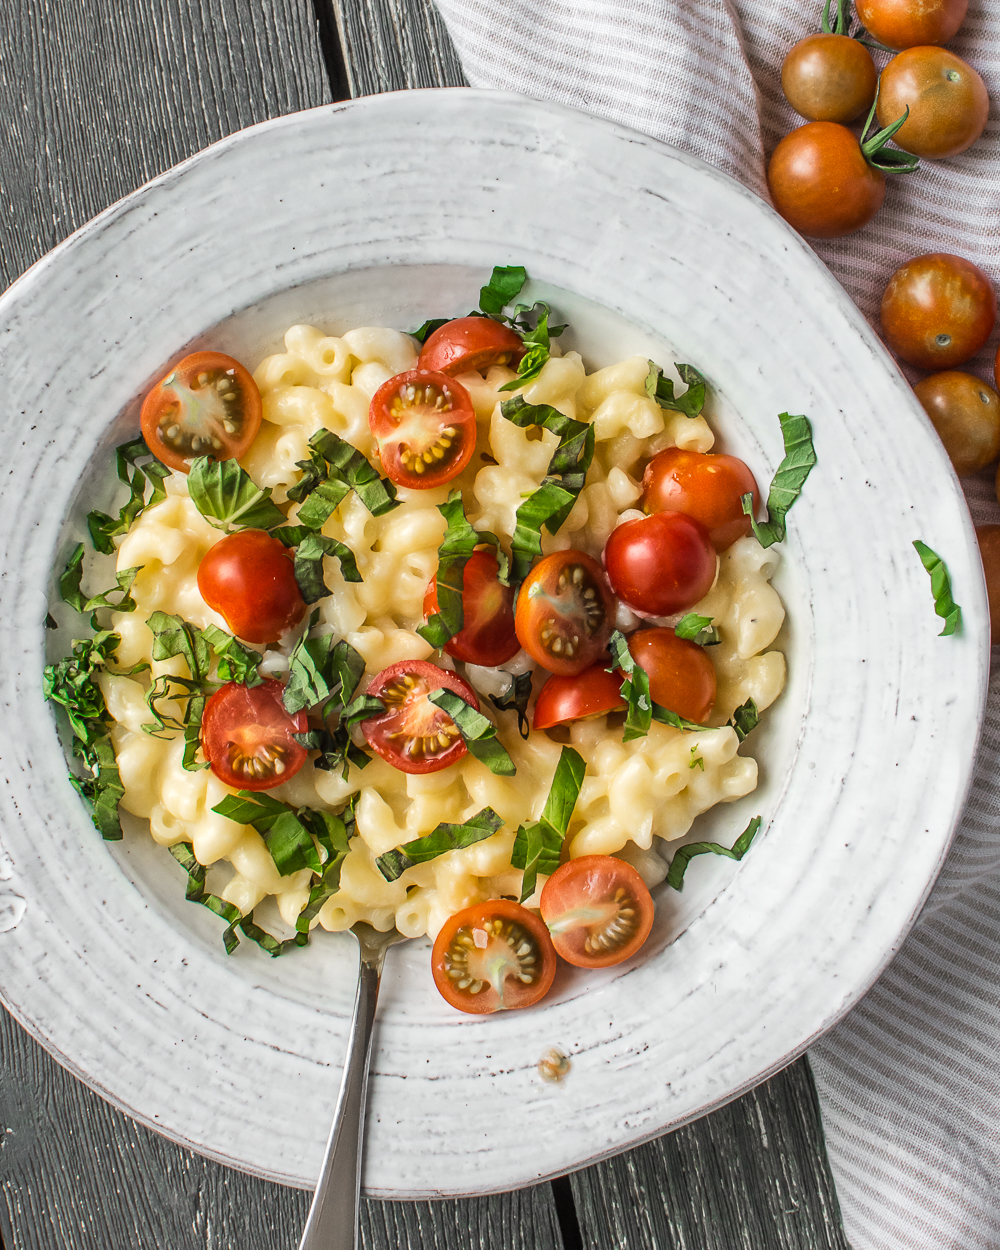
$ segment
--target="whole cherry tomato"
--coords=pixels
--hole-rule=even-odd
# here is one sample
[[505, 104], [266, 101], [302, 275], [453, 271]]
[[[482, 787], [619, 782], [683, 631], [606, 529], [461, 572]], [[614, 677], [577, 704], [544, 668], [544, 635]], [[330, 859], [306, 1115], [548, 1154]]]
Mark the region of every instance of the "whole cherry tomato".
[[520, 336], [510, 328], [488, 317], [471, 316], [452, 320], [432, 333], [427, 339], [421, 351], [418, 363], [419, 368], [453, 376], [474, 370], [484, 372], [493, 365], [500, 364], [516, 368], [526, 350]]
[[620, 692], [623, 678], [620, 673], [610, 672], [600, 662], [573, 676], [550, 676], [539, 693], [534, 711], [532, 724], [534, 729], [542, 730], [579, 720], [589, 719], [628, 707]]
[[707, 530], [698, 520], [675, 511], [661, 511], [640, 519], [625, 521], [612, 532], [605, 546], [604, 559], [612, 589], [630, 607], [654, 616], [668, 616], [691, 607], [706, 595], [713, 585], [717, 569], [717, 557]]
[[888, 345], [902, 358], [912, 364], [928, 370], [950, 369], [967, 361], [979, 351], [992, 333], [997, 313], [997, 298], [990, 278], [973, 263], [960, 257], [944, 253], [931, 253], [914, 258], [897, 269], [887, 285], [881, 302], [880, 317]]
[[1000, 644], [1000, 525], [990, 524], [976, 527], [976, 533], [983, 565], [988, 595], [992, 645]]
[[546, 882], [539, 901], [542, 915], [557, 953], [569, 963], [582, 968], [601, 968], [621, 963], [636, 953], [648, 937], [654, 919], [654, 905], [649, 891], [638, 872], [630, 865], [611, 856], [591, 855], [569, 860], [558, 868]]
[[882, 72], [877, 110], [880, 125], [887, 126], [909, 108], [909, 116], [894, 136], [894, 143], [905, 151], [927, 158], [944, 158], [963, 152], [979, 138], [985, 127], [989, 112], [989, 99], [983, 79], [971, 66], [948, 50], [933, 46], [910, 48], [894, 57]]
[[478, 711], [478, 700], [472, 688], [455, 673], [443, 670], [425, 661], [407, 660], [391, 665], [376, 676], [368, 687], [367, 694], [380, 698], [386, 706], [384, 712], [362, 722], [361, 728], [365, 738], [373, 750], [394, 767], [409, 774], [424, 774], [444, 769], [467, 754], [467, 748], [459, 730], [450, 716], [431, 702], [428, 696], [438, 689], [451, 690]]
[[[464, 617], [463, 629], [445, 644], [444, 650], [457, 659], [477, 665], [495, 667], [512, 658], [520, 649], [521, 645], [516, 635], [514, 621], [514, 590], [500, 583], [498, 562], [491, 551], [475, 551], [466, 563], [463, 574], [462, 602]], [[424, 620], [439, 611], [436, 576], [428, 585], [423, 604]]]
[[685, 719], [701, 724], [705, 722], [710, 714], [716, 698], [716, 675], [714, 667], [704, 648], [690, 640], [677, 638], [673, 629], [658, 627], [638, 630], [629, 636], [629, 650], [633, 658], [648, 674], [651, 698], [657, 703]]
[[904, 49], [922, 45], [946, 43], [956, 34], [967, 13], [968, 0], [854, 0], [858, 18], [875, 39], [893, 49]]
[[851, 122], [869, 111], [875, 96], [878, 77], [871, 55], [865, 46], [845, 34], [819, 33], [805, 37], [794, 45], [786, 56], [781, 69], [781, 86], [788, 101], [799, 114], [812, 121]]
[[932, 375], [918, 383], [913, 389], [935, 427], [958, 475], [965, 476], [980, 471], [996, 460], [1000, 452], [1000, 399], [995, 391], [978, 377], [964, 372], [948, 371]]
[[435, 940], [432, 953], [432, 970], [436, 987], [450, 1005], [470, 1014], [486, 1014], [500, 1010], [527, 1007], [539, 1001], [551, 988], [556, 968], [556, 954], [546, 926], [534, 913], [512, 901], [500, 899], [488, 901], [459, 911], [447, 920]]
[[308, 733], [308, 721], [304, 710], [292, 716], [285, 709], [283, 701], [284, 684], [275, 680], [267, 680], [254, 688], [235, 682], [226, 683], [207, 700], [200, 728], [202, 748], [214, 774], [227, 785], [237, 789], [257, 791], [273, 788], [294, 776], [305, 762], [308, 753], [293, 735]]
[[705, 454], [673, 447], [658, 454], [647, 464], [643, 476], [642, 508], [646, 513], [677, 511], [694, 518], [705, 527], [716, 550], [724, 551], [739, 538], [751, 532], [750, 517], [743, 512], [742, 495], [752, 493], [754, 516], [759, 506], [759, 492], [754, 477], [747, 465], [736, 457], [719, 454]]
[[570, 676], [579, 673], [603, 656], [614, 626], [616, 604], [601, 566], [588, 554], [570, 549], [545, 556], [536, 563], [521, 586], [517, 600], [515, 627], [520, 644], [538, 664], [556, 674]]
[[198, 569], [197, 580], [199, 592], [208, 606], [221, 613], [233, 633], [246, 641], [259, 644], [276, 641], [281, 634], [299, 624], [306, 612], [306, 605], [294, 575], [293, 559], [282, 543], [262, 530], [245, 530], [224, 537], [206, 553]]
[[860, 229], [874, 217], [883, 204], [886, 186], [885, 173], [869, 164], [854, 133], [834, 122], [816, 121], [794, 130], [780, 141], [772, 155], [767, 174], [769, 188], [775, 208], [785, 220], [803, 235], [816, 238], [838, 238]]
[[465, 388], [445, 374], [416, 369], [395, 376], [382, 385], [372, 398], [369, 413], [369, 426], [378, 444], [379, 455], [385, 472], [394, 483], [405, 487], [430, 489], [446, 484], [466, 467], [473, 454], [477, 435], [476, 419], [471, 399]]

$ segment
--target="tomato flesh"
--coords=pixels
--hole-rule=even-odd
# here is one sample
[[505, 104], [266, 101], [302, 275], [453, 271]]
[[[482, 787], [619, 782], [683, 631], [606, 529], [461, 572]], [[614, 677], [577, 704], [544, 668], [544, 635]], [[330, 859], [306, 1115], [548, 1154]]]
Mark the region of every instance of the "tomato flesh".
[[557, 953], [569, 963], [582, 968], [601, 968], [621, 963], [636, 953], [648, 937], [654, 917], [654, 905], [650, 894], [638, 872], [628, 864], [611, 856], [593, 855], [570, 860], [558, 868], [546, 882], [540, 898], [540, 909]]
[[[463, 628], [445, 644], [444, 650], [457, 659], [480, 666], [495, 667], [512, 658], [521, 649], [514, 628], [514, 590], [499, 583], [499, 564], [491, 551], [475, 551], [466, 563], [463, 574]], [[429, 583], [424, 599], [423, 608], [425, 621], [439, 610], [436, 578]]]
[[386, 382], [371, 399], [368, 424], [375, 439], [384, 470], [394, 483], [405, 487], [431, 489], [450, 481], [470, 462], [476, 443], [476, 422], [472, 401], [464, 387], [443, 373], [418, 369], [397, 375]]
[[499, 364], [515, 368], [525, 353], [525, 347], [519, 335], [508, 327], [488, 317], [471, 316], [452, 320], [432, 333], [427, 339], [420, 354], [418, 364], [420, 369], [434, 371], [452, 376], [471, 371], [485, 372], [491, 366]]
[[704, 526], [717, 551], [724, 551], [738, 539], [751, 533], [750, 517], [743, 512], [742, 496], [751, 492], [755, 516], [759, 503], [759, 492], [753, 474], [745, 463], [735, 457], [718, 454], [705, 454], [674, 447], [657, 454], [647, 465], [643, 477], [642, 507], [647, 514], [665, 511], [676, 511], [694, 518]]
[[237, 789], [260, 791], [280, 785], [295, 775], [306, 761], [307, 752], [292, 735], [309, 731], [305, 711], [290, 716], [282, 701], [284, 685], [276, 680], [268, 680], [253, 688], [230, 681], [212, 695], [205, 707], [201, 725], [202, 748], [214, 774], [227, 785]]
[[362, 731], [370, 747], [395, 768], [410, 774], [423, 774], [445, 769], [468, 752], [459, 730], [450, 716], [430, 701], [427, 695], [442, 687], [457, 694], [478, 711], [479, 703], [472, 688], [454, 673], [445, 671], [425, 661], [409, 660], [388, 667], [375, 677], [366, 692], [381, 699], [385, 705], [385, 712], [362, 722]]
[[432, 967], [435, 984], [442, 995], [452, 1006], [471, 1014], [487, 1014], [500, 1010], [527, 1007], [539, 1001], [550, 990], [556, 967], [555, 950], [544, 923], [531, 912], [510, 900], [494, 900], [467, 908], [450, 917], [437, 936], [432, 953]]
[[673, 629], [658, 627], [638, 630], [629, 637], [629, 649], [633, 659], [648, 673], [651, 699], [684, 719], [701, 724], [707, 720], [715, 701], [717, 684], [715, 669], [704, 648], [690, 640], [677, 638]]
[[676, 511], [660, 511], [646, 517], [624, 522], [612, 532], [605, 547], [604, 557], [610, 583], [617, 595], [630, 607], [654, 616], [669, 616], [691, 607], [706, 595], [714, 583], [718, 559], [707, 530], [698, 520]]
[[532, 720], [533, 729], [541, 730], [579, 720], [594, 718], [628, 706], [620, 693], [622, 674], [609, 671], [599, 663], [574, 676], [550, 676], [539, 693]]
[[585, 553], [571, 549], [543, 557], [530, 571], [519, 591], [515, 620], [516, 634], [522, 646], [536, 662], [553, 673], [568, 676], [582, 672], [603, 655], [614, 626], [616, 607], [614, 597], [608, 589], [604, 573], [597, 561]]
[[187, 473], [194, 458], [206, 455], [218, 460], [242, 457], [248, 449], [261, 426], [262, 404], [259, 391], [249, 372], [233, 358], [221, 353], [199, 352], [185, 357], [146, 395], [141, 412], [142, 435], [151, 452], [172, 469]]
[[300, 623], [306, 613], [306, 605], [294, 575], [293, 559], [282, 543], [262, 530], [246, 530], [224, 537], [206, 553], [198, 569], [198, 589], [206, 604], [224, 617], [231, 631], [246, 641], [259, 644], [275, 641], [285, 632]]

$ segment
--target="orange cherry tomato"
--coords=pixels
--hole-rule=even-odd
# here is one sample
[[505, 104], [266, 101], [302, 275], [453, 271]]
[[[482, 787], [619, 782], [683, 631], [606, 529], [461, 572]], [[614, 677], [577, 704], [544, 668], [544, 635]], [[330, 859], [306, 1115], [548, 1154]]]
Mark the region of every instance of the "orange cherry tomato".
[[868, 49], [855, 39], [843, 34], [820, 33], [807, 36], [792, 46], [781, 66], [781, 83], [786, 99], [799, 114], [811, 121], [850, 122], [866, 113], [874, 100], [878, 78], [874, 63]]
[[569, 860], [555, 871], [545, 884], [540, 899], [540, 909], [557, 953], [569, 963], [582, 968], [601, 968], [621, 963], [636, 953], [648, 937], [654, 917], [654, 905], [649, 891], [638, 872], [624, 861], [606, 855], [591, 855]]
[[876, 215], [885, 200], [886, 176], [867, 162], [855, 135], [845, 127], [834, 122], [816, 121], [794, 130], [779, 142], [772, 155], [767, 174], [769, 190], [776, 210], [795, 229], [805, 236], [817, 238], [837, 238], [861, 229]]
[[604, 559], [612, 589], [629, 607], [654, 616], [668, 616], [691, 607], [706, 595], [713, 585], [717, 569], [717, 556], [707, 530], [699, 521], [680, 512], [662, 511], [645, 517], [624, 522], [611, 533], [605, 546]]
[[258, 644], [276, 641], [280, 635], [300, 623], [306, 613], [306, 605], [294, 575], [293, 557], [281, 542], [261, 530], [244, 530], [224, 537], [206, 553], [198, 569], [197, 580], [199, 592], [208, 606], [221, 613], [233, 634], [247, 641]]
[[455, 673], [443, 670], [425, 661], [407, 660], [391, 665], [376, 676], [368, 687], [367, 694], [381, 698], [386, 711], [362, 722], [361, 728], [368, 745], [392, 766], [407, 774], [424, 774], [444, 769], [467, 754], [467, 748], [452, 718], [427, 698], [433, 691], [443, 688], [457, 694], [478, 711], [479, 702], [472, 688]]
[[891, 277], [882, 298], [880, 316], [888, 345], [907, 362], [928, 370], [950, 369], [967, 361], [983, 347], [993, 330], [997, 313], [997, 297], [990, 278], [972, 262], [947, 253], [932, 253], [917, 257], [901, 266]]
[[552, 676], [546, 681], [538, 695], [532, 721], [533, 729], [541, 730], [579, 720], [594, 718], [619, 709], [627, 709], [627, 702], [621, 697], [620, 688], [623, 680], [621, 674], [608, 671], [599, 663], [573, 676]]
[[957, 33], [967, 13], [968, 0], [856, 0], [855, 8], [860, 21], [875, 39], [893, 49], [904, 49], [921, 45], [946, 43]]
[[976, 533], [983, 565], [987, 589], [991, 627], [991, 645], [1000, 645], [1000, 524], [976, 526]]
[[995, 461], [1000, 453], [1000, 399], [995, 391], [977, 376], [957, 371], [948, 371], [932, 375], [915, 385], [914, 391], [935, 427], [959, 477], [976, 473]]
[[142, 435], [151, 452], [171, 469], [187, 473], [193, 459], [204, 455], [219, 460], [243, 457], [261, 426], [262, 404], [258, 388], [249, 372], [233, 358], [217, 352], [198, 352], [184, 358], [146, 395], [141, 412]]
[[234, 682], [226, 683], [208, 699], [200, 728], [202, 748], [214, 774], [225, 784], [239, 790], [261, 791], [280, 785], [295, 775], [305, 763], [307, 751], [293, 736], [308, 732], [308, 721], [304, 710], [293, 716], [286, 711], [282, 700], [284, 685], [276, 680], [268, 680], [253, 688]]
[[673, 629], [659, 627], [638, 630], [629, 636], [629, 649], [633, 658], [649, 675], [650, 693], [652, 700], [685, 719], [701, 724], [705, 722], [710, 714], [716, 698], [716, 675], [714, 667], [704, 648], [689, 640], [676, 637]]
[[[517, 654], [521, 646], [516, 635], [514, 623], [514, 590], [499, 583], [499, 564], [491, 551], [474, 551], [464, 567], [462, 598], [464, 620], [463, 629], [445, 644], [444, 650], [457, 659], [477, 665], [492, 667], [502, 664]], [[437, 595], [437, 577], [428, 584], [423, 603], [424, 621], [439, 610]]]
[[643, 474], [642, 508], [647, 513], [675, 511], [694, 518], [704, 526], [717, 551], [724, 551], [739, 538], [751, 532], [750, 517], [742, 512], [742, 496], [751, 492], [755, 515], [759, 505], [759, 493], [756, 482], [748, 466], [736, 457], [719, 454], [705, 454], [674, 447], [662, 451], [648, 463]]
[[428, 337], [421, 351], [418, 363], [419, 368], [453, 376], [470, 371], [484, 372], [493, 365], [500, 364], [516, 368], [526, 350], [520, 337], [514, 330], [488, 317], [470, 316], [450, 321]]
[[979, 74], [963, 60], [947, 50], [936, 46], [908, 48], [892, 59], [881, 74], [877, 114], [881, 126], [889, 125], [909, 108], [909, 116], [893, 137], [893, 142], [902, 149], [921, 157], [944, 158], [963, 152], [981, 136], [989, 115], [989, 99], [985, 85]]
[[436, 987], [449, 1004], [469, 1014], [486, 1014], [501, 1010], [531, 1006], [545, 996], [551, 987], [556, 967], [556, 954], [546, 926], [536, 915], [511, 900], [492, 900], [464, 909], [448, 919], [435, 940], [432, 953], [432, 970]]
[[464, 387], [443, 373], [416, 369], [395, 376], [380, 387], [370, 403], [369, 423], [385, 473], [397, 484], [405, 487], [430, 489], [443, 485], [462, 471], [472, 458], [477, 436], [476, 419], [471, 399]]
[[568, 676], [582, 672], [604, 655], [614, 625], [616, 604], [601, 566], [591, 556], [570, 548], [544, 557], [536, 563], [521, 586], [516, 606], [515, 629], [521, 645], [537, 663], [553, 673]]

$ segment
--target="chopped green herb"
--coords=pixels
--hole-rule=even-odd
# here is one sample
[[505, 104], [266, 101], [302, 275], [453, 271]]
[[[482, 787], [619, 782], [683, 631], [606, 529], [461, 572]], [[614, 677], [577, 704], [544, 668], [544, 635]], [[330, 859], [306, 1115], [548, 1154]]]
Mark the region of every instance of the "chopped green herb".
[[692, 769], [699, 767], [703, 773], [705, 768], [703, 757], [694, 755], [698, 748], [696, 746], [691, 748], [691, 754], [692, 758], [689, 762], [689, 768]]
[[197, 861], [191, 843], [181, 842], [168, 847], [170, 853], [187, 873], [186, 899], [200, 904], [227, 922], [227, 928], [224, 934], [224, 943], [227, 954], [232, 954], [239, 944], [239, 939], [234, 931], [241, 919], [241, 913], [235, 905], [205, 891], [206, 868]]
[[520, 899], [522, 903], [535, 892], [538, 872], [550, 876], [558, 867], [563, 846], [580, 792], [586, 768], [585, 760], [572, 747], [563, 746], [541, 818], [518, 828], [511, 857], [511, 866], [525, 870]]
[[802, 488], [817, 460], [812, 440], [811, 424], [805, 416], [783, 413], [779, 415], [784, 445], [784, 456], [771, 483], [767, 503], [768, 521], [758, 522], [753, 516], [753, 497], [750, 492], [742, 496], [743, 513], [751, 517], [752, 530], [763, 548], [784, 540], [786, 533], [785, 517], [801, 493]]
[[180, 655], [185, 659], [192, 680], [196, 682], [207, 682], [211, 658], [211, 649], [202, 631], [177, 616], [157, 610], [152, 613], [147, 622], [154, 636], [152, 655], [153, 660], [160, 661]]
[[712, 624], [712, 618], [693, 613], [689, 613], [682, 618], [674, 628], [675, 635], [679, 638], [693, 641], [702, 646], [709, 646], [718, 645], [721, 640], [718, 628]]
[[[110, 555], [116, 551], [112, 538], [126, 533], [137, 517], [148, 507], [152, 507], [166, 498], [163, 481], [171, 470], [152, 455], [142, 437], [123, 443], [116, 450], [118, 479], [130, 488], [130, 498], [121, 509], [117, 519], [99, 511], [91, 511], [87, 517], [88, 527], [94, 547], [99, 552]], [[147, 501], [145, 493], [147, 484], [151, 484], [152, 490]], [[140, 467], [136, 461], [148, 458], [148, 462]]]
[[466, 519], [460, 490], [453, 490], [445, 503], [437, 506], [447, 523], [447, 529], [438, 550], [439, 561], [436, 576], [436, 590], [438, 609], [416, 632], [434, 647], [441, 648], [464, 627], [463, 584], [465, 566], [478, 545], [488, 544], [493, 547], [497, 558], [499, 579], [505, 583], [508, 573], [508, 562], [496, 536], [488, 531], [477, 532]]
[[188, 492], [197, 509], [216, 528], [232, 531], [251, 528], [268, 530], [285, 522], [285, 516], [271, 500], [271, 489], [257, 486], [235, 459], [217, 460], [204, 456], [193, 460], [188, 477]]
[[332, 593], [324, 580], [323, 557], [330, 556], [339, 559], [343, 578], [346, 582], [357, 583], [362, 581], [354, 554], [346, 544], [303, 526], [282, 526], [272, 531], [272, 536], [279, 539], [284, 545], [295, 548], [294, 565], [294, 574], [303, 598], [308, 605], [314, 603]]
[[530, 731], [526, 710], [532, 691], [532, 680], [533, 674], [530, 670], [522, 674], [512, 675], [511, 685], [503, 696], [490, 696], [491, 701], [498, 710], [513, 710], [517, 711], [519, 733], [523, 739], [527, 739]]
[[380, 872], [387, 881], [395, 881], [409, 868], [415, 864], [424, 863], [450, 851], [468, 847], [493, 835], [504, 824], [502, 819], [491, 807], [485, 807], [462, 824], [440, 823], [430, 834], [404, 844], [385, 853], [375, 861]]
[[428, 693], [428, 699], [452, 718], [463, 738], [469, 752], [482, 762], [495, 774], [505, 776], [515, 775], [516, 768], [511, 758], [499, 740], [493, 723], [454, 692], [442, 687]]
[[690, 365], [681, 363], [675, 366], [682, 381], [688, 388], [681, 396], [675, 396], [673, 380], [663, 376], [663, 368], [650, 360], [646, 383], [646, 392], [662, 409], [680, 412], [688, 418], [694, 418], [700, 415], [704, 407], [706, 395], [706, 381], [699, 371]]
[[[310, 447], [316, 450], [326, 463], [326, 480], [346, 485], [354, 491], [373, 516], [381, 516], [398, 506], [395, 486], [390, 480], [381, 478], [368, 460], [360, 451], [331, 431], [320, 429], [309, 439]], [[288, 495], [294, 498], [290, 490]]]
[[731, 719], [730, 723], [735, 731], [740, 742], [744, 741], [751, 731], [757, 727], [760, 718], [757, 706], [753, 699], [749, 698], [744, 704], [736, 708]]
[[685, 719], [653, 701], [650, 692], [648, 675], [641, 665], [636, 664], [630, 652], [627, 639], [616, 629], [610, 639], [611, 662], [606, 671], [623, 670], [626, 676], [621, 688], [621, 696], [628, 701], [628, 710], [623, 731], [623, 743], [647, 735], [653, 719], [676, 728], [702, 732], [706, 727]]
[[[73, 552], [59, 581], [61, 599], [80, 613], [93, 612], [100, 608], [107, 608], [115, 611], [126, 612], [134, 610], [136, 605], [129, 592], [134, 581], [142, 566], [120, 571], [116, 575], [116, 587], [92, 597], [86, 596], [82, 590], [82, 563], [84, 555], [84, 543], [79, 543]], [[116, 602], [111, 602], [108, 596], [117, 592], [122, 592], [122, 597]], [[98, 629], [96, 618], [91, 624]]]
[[299, 814], [325, 851], [327, 857], [311, 888], [308, 901], [296, 920], [296, 928], [300, 939], [304, 936], [307, 941], [311, 923], [326, 901], [339, 890], [342, 864], [348, 852], [350, 840], [356, 832], [353, 798], [347, 809], [338, 816], [325, 811], [307, 809]]
[[428, 319], [416, 330], [409, 332], [411, 336], [416, 338], [422, 345], [437, 330], [450, 322], [451, 318]]
[[490, 280], [480, 291], [480, 308], [486, 314], [492, 316], [500, 316], [507, 305], [511, 304], [520, 292], [527, 280], [526, 270], [521, 266], [494, 267]]
[[221, 682], [233, 681], [253, 687], [263, 683], [258, 671], [262, 658], [260, 653], [244, 646], [233, 636], [214, 625], [209, 625], [202, 632], [202, 636], [218, 657], [218, 675]]
[[914, 540], [913, 545], [917, 552], [925, 569], [930, 575], [936, 614], [944, 620], [944, 627], [938, 636], [949, 636], [955, 633], [961, 622], [961, 607], [953, 600], [950, 578], [946, 565], [939, 555], [920, 540]]
[[334, 709], [328, 705], [332, 699], [339, 708], [351, 700], [364, 672], [365, 660], [344, 638], [335, 643], [333, 633], [310, 639], [308, 632], [299, 639], [289, 658], [289, 675], [282, 700], [287, 711], [293, 715], [304, 709], [327, 703], [321, 714], [325, 716]]
[[499, 388], [500, 392], [519, 389], [537, 378], [550, 357], [550, 337], [559, 336], [567, 326], [549, 327], [548, 322], [550, 310], [546, 303], [539, 302], [529, 309], [522, 305], [521, 315], [514, 322], [514, 328], [521, 330], [527, 323], [526, 318], [534, 314], [537, 319], [535, 327], [523, 329], [522, 337], [527, 349], [517, 368], [517, 377]]
[[730, 858], [740, 862], [761, 826], [761, 817], [753, 817], [747, 828], [740, 836], [731, 850], [717, 843], [710, 842], [691, 844], [679, 848], [674, 854], [666, 880], [668, 885], [679, 891], [683, 889], [683, 882], [687, 866], [691, 858], [703, 854], [710, 853]]
[[[326, 727], [303, 734], [293, 734], [294, 738], [308, 750], [317, 750], [321, 753], [314, 763], [314, 767], [328, 771], [340, 770], [343, 780], [347, 780], [351, 763], [362, 769], [370, 763], [370, 758], [365, 751], [354, 743], [350, 731], [356, 724], [385, 712], [385, 705], [377, 696], [359, 695], [341, 709], [338, 727], [332, 731]], [[324, 711], [325, 716], [330, 713], [330, 704]]]
[[300, 817], [300, 812], [262, 792], [241, 791], [236, 795], [227, 795], [211, 810], [238, 823], [252, 826], [264, 839], [277, 869], [282, 876], [307, 868], [321, 873], [322, 864], [306, 823]]

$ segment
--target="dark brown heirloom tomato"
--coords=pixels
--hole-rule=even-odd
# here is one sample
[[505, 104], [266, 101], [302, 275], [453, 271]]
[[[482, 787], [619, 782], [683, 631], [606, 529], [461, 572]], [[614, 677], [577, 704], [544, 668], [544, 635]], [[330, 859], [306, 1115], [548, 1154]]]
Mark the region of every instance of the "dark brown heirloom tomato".
[[610, 856], [594, 855], [572, 859], [558, 868], [546, 882], [540, 898], [540, 909], [557, 953], [570, 964], [586, 968], [614, 966], [635, 954], [648, 937], [654, 917], [654, 905], [649, 891], [636, 870], [623, 861]]
[[662, 451], [648, 463], [643, 475], [642, 507], [647, 514], [664, 511], [680, 512], [697, 520], [705, 527], [716, 550], [724, 551], [739, 538], [751, 532], [750, 517], [742, 512], [742, 496], [751, 492], [755, 515], [759, 504], [759, 494], [756, 482], [748, 466], [736, 457], [718, 454], [705, 454], [674, 447]]
[[899, 267], [889, 280], [881, 302], [880, 317], [888, 345], [907, 362], [928, 370], [947, 370], [964, 363], [977, 353], [992, 333], [997, 313], [997, 298], [990, 278], [973, 263], [961, 257], [944, 253], [933, 253], [919, 256]]
[[471, 316], [452, 320], [428, 336], [420, 355], [418, 363], [420, 369], [435, 371], [453, 376], [470, 371], [484, 371], [497, 363], [515, 368], [525, 353], [525, 348], [520, 336], [508, 327], [488, 317]]
[[285, 710], [283, 702], [284, 685], [273, 679], [251, 688], [236, 682], [228, 682], [212, 695], [205, 707], [200, 729], [202, 748], [214, 774], [227, 785], [237, 789], [257, 791], [273, 788], [294, 776], [306, 761], [307, 751], [293, 737], [308, 732], [308, 721], [304, 711], [292, 716]]
[[992, 645], [1000, 644], [1000, 525], [991, 524], [976, 527], [976, 533], [983, 565], [988, 595]]
[[710, 714], [716, 698], [716, 675], [714, 667], [704, 648], [689, 640], [677, 638], [673, 629], [667, 628], [639, 629], [629, 637], [629, 649], [633, 659], [648, 673], [651, 699], [686, 720], [704, 724]]
[[946, 49], [929, 46], [908, 48], [892, 59], [881, 74], [877, 114], [881, 126], [889, 125], [909, 108], [909, 116], [893, 137], [893, 142], [903, 150], [925, 158], [945, 158], [963, 152], [981, 136], [989, 115], [989, 99], [985, 85], [979, 74], [963, 60]]
[[806, 37], [795, 44], [786, 55], [781, 71], [781, 86], [788, 101], [799, 114], [812, 121], [851, 122], [869, 110], [875, 97], [878, 76], [870, 52], [858, 41], [844, 34], [818, 33]]
[[867, 162], [855, 134], [843, 126], [832, 122], [818, 121], [796, 129], [782, 139], [774, 150], [767, 172], [768, 185], [775, 208], [786, 221], [802, 234], [814, 238], [838, 238], [862, 228], [876, 215], [885, 200], [886, 176]]
[[221, 353], [199, 352], [185, 357], [146, 395], [141, 412], [142, 435], [151, 452], [172, 469], [187, 473], [194, 458], [207, 455], [217, 460], [243, 457], [261, 425], [262, 405], [259, 391], [249, 372], [234, 359]]
[[706, 529], [700, 522], [679, 512], [665, 511], [622, 523], [611, 533], [605, 547], [604, 558], [611, 587], [630, 608], [656, 616], [668, 616], [691, 607], [706, 595], [714, 583], [717, 567], [717, 556]]
[[531, 912], [510, 900], [493, 900], [462, 910], [448, 919], [435, 940], [432, 955], [432, 967], [435, 984], [441, 994], [452, 1006], [471, 1014], [487, 1014], [499, 1010], [526, 1007], [538, 1002], [550, 989], [556, 969], [556, 955], [545, 924]]
[[980, 471], [996, 460], [1000, 450], [1000, 399], [995, 391], [978, 377], [964, 372], [948, 371], [932, 375], [918, 383], [913, 389], [935, 427], [958, 474], [964, 476]]
[[464, 756], [468, 752], [459, 730], [450, 716], [431, 702], [428, 696], [435, 690], [444, 688], [458, 695], [478, 711], [479, 703], [472, 688], [456, 674], [442, 670], [425, 661], [407, 660], [390, 666], [378, 674], [368, 687], [367, 694], [380, 698], [385, 705], [385, 712], [362, 722], [361, 728], [365, 738], [373, 750], [397, 769], [410, 774], [424, 774], [444, 769]]
[[514, 627], [521, 645], [538, 664], [556, 674], [569, 676], [579, 673], [603, 656], [614, 626], [616, 604], [601, 566], [591, 556], [571, 548], [544, 557], [532, 568], [519, 590]]
[[893, 49], [904, 49], [921, 45], [946, 43], [957, 33], [967, 13], [968, 0], [857, 0], [855, 5], [858, 17], [867, 30], [875, 39]]
[[286, 631], [299, 623], [305, 615], [306, 605], [295, 578], [292, 557], [283, 544], [262, 530], [245, 530], [224, 537], [207, 552], [199, 566], [197, 578], [199, 592], [209, 607], [221, 613], [233, 633], [244, 640], [257, 644], [275, 641]]
[[[514, 628], [514, 589], [500, 584], [498, 562], [491, 551], [474, 551], [463, 571], [462, 601], [464, 617], [463, 629], [445, 644], [444, 650], [457, 659], [477, 665], [495, 667], [512, 658], [521, 649]], [[437, 577], [428, 584], [423, 603], [424, 621], [439, 610], [437, 595]]]
[[532, 720], [533, 729], [541, 730], [579, 720], [594, 718], [628, 706], [620, 693], [623, 677], [618, 673], [609, 671], [599, 663], [573, 676], [551, 676], [545, 683], [539, 693]]

